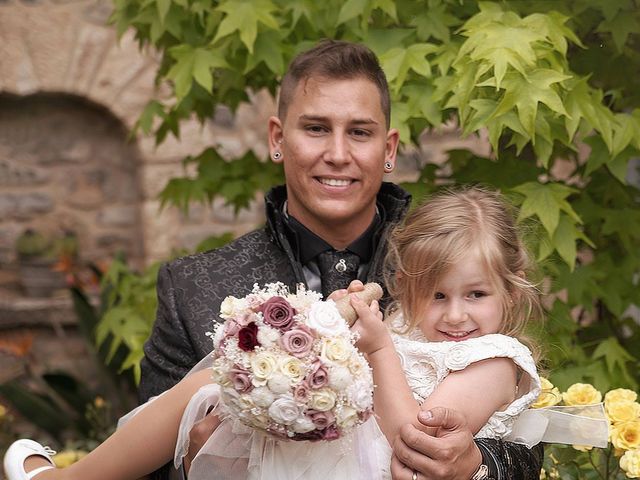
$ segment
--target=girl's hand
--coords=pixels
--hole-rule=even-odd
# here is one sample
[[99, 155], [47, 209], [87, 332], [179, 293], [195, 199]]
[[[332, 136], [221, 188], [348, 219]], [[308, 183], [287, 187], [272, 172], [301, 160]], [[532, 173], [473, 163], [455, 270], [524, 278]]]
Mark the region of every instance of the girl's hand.
[[378, 302], [374, 300], [369, 306], [355, 295], [351, 295], [351, 304], [358, 315], [358, 318], [351, 330], [361, 335], [355, 345], [364, 353], [369, 355], [383, 348], [391, 346], [393, 349], [393, 344], [387, 328], [383, 322], [383, 315], [379, 308]]

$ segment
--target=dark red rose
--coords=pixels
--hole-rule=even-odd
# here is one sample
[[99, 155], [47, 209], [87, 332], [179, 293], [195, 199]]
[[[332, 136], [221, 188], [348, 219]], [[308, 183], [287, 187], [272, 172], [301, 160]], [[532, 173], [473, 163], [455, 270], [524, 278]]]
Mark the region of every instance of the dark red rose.
[[336, 425], [331, 425], [329, 426], [323, 430], [323, 435], [322, 439], [327, 441], [334, 440], [340, 437], [340, 435]]
[[258, 326], [255, 322], [251, 322], [251, 323], [244, 327], [239, 330], [238, 334], [238, 338], [239, 348], [245, 351], [251, 351], [255, 349], [255, 347], [259, 346], [260, 344], [257, 339]]
[[315, 430], [309, 432], [301, 433], [296, 433], [293, 438], [298, 441], [317, 441], [323, 439], [324, 433], [322, 430], [315, 429]]
[[258, 309], [263, 315], [264, 321], [267, 324], [283, 332], [289, 329], [293, 322], [293, 317], [297, 312], [284, 298], [276, 296], [269, 299], [261, 305]]

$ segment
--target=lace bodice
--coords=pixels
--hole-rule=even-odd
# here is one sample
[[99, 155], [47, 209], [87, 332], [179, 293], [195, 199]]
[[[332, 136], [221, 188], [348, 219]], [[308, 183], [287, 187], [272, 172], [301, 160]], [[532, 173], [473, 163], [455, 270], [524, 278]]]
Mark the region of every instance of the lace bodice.
[[[417, 328], [406, 334], [391, 334], [405, 372], [408, 383], [417, 401], [421, 403], [430, 395], [438, 384], [451, 372], [461, 370], [473, 363], [486, 359], [500, 357], [511, 358], [522, 371], [531, 377], [529, 392], [520, 392], [521, 396], [515, 400], [502, 411], [496, 412], [490, 417], [486, 425], [476, 434], [476, 438], [502, 438], [509, 433], [517, 415], [529, 407], [538, 397], [540, 390], [540, 381], [536, 371], [535, 363], [528, 348], [514, 338], [498, 334], [493, 334], [458, 342], [429, 342]], [[394, 325], [402, 324], [397, 320]]]

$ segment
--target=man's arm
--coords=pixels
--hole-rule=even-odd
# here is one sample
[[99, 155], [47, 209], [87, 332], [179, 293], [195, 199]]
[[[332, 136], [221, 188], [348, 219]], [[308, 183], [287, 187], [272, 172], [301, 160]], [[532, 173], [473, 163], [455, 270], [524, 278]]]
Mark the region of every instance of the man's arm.
[[180, 381], [197, 362], [192, 345], [189, 339], [182, 321], [178, 314], [177, 300], [181, 294], [174, 286], [172, 276], [169, 265], [165, 264], [159, 270], [157, 281], [157, 291], [158, 303], [156, 317], [151, 335], [143, 347], [145, 355], [141, 362], [141, 380], [138, 392], [140, 402], [146, 401], [151, 397], [166, 391]]
[[438, 407], [432, 409], [430, 418], [422, 411], [418, 416], [418, 420], [426, 426], [438, 428], [436, 436], [429, 435], [408, 424], [403, 427], [393, 444], [393, 454], [391, 466], [392, 479], [397, 480], [410, 480], [414, 471], [427, 478], [438, 480], [470, 480], [481, 464], [488, 466], [488, 476], [475, 477], [496, 480], [538, 480], [542, 466], [543, 450], [540, 445], [529, 450], [526, 446], [490, 439], [474, 439], [466, 424], [464, 416], [455, 410]]
[[539, 480], [544, 455], [543, 444], [539, 444], [530, 449], [523, 445], [492, 439], [477, 439], [476, 444], [480, 450], [483, 458], [483, 464], [487, 465], [489, 473], [489, 478], [493, 478], [497, 480], [505, 480], [509, 479], [518, 480]]

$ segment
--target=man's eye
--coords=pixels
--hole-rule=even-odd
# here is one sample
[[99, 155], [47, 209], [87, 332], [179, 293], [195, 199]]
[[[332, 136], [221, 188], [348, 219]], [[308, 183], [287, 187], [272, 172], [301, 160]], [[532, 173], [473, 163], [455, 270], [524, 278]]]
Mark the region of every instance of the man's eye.
[[360, 129], [354, 129], [352, 132], [353, 135], [357, 137], [368, 137], [370, 136], [370, 132], [368, 130]]
[[314, 133], [323, 133], [327, 130], [326, 129], [324, 126], [320, 125], [309, 125], [304, 128], [309, 132]]

